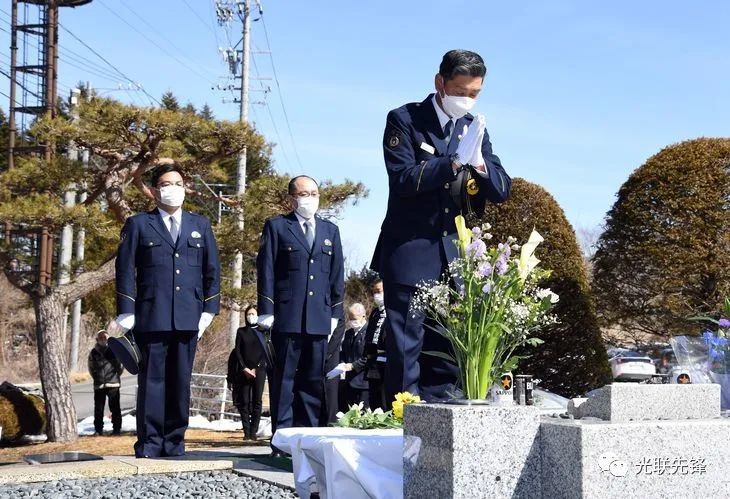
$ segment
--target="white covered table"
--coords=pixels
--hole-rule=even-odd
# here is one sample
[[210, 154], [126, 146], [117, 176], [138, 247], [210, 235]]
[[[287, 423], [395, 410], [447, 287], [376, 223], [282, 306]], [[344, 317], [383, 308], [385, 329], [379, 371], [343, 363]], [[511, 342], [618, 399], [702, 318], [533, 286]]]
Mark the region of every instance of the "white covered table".
[[396, 498], [402, 497], [403, 491], [403, 432], [399, 429], [377, 430], [360, 430], [348, 428], [331, 427], [327, 428], [289, 428], [277, 430], [271, 443], [292, 456], [294, 477], [298, 495], [306, 499], [310, 498], [310, 486], [316, 482], [321, 499]]

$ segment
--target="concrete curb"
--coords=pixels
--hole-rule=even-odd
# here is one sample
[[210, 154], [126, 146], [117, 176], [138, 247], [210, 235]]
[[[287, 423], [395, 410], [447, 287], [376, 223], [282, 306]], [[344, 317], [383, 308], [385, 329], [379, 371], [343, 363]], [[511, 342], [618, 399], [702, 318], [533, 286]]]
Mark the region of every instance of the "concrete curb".
[[227, 448], [190, 450], [186, 456], [178, 458], [146, 459], [138, 459], [131, 456], [106, 456], [103, 460], [68, 463], [33, 465], [23, 463], [0, 466], [0, 486], [27, 483], [54, 481], [65, 479], [128, 477], [137, 475], [166, 474], [223, 470], [230, 470], [238, 475], [250, 477], [295, 492], [293, 473], [288, 472], [253, 461], [256, 456], [266, 456], [271, 452], [269, 447], [259, 446], [255, 447]]

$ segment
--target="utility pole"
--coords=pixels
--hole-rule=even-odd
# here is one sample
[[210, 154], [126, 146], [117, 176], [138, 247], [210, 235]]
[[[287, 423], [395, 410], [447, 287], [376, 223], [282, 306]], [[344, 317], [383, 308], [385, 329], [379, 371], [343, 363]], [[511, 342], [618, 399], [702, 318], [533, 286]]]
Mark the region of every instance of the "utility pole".
[[[80, 299], [73, 302], [72, 317], [72, 332], [71, 353], [72, 357], [75, 361], [74, 366], [77, 369], [81, 319], [81, 308], [82, 302]], [[85, 253], [85, 229], [82, 227], [77, 230], [76, 246], [75, 250], [76, 254], [77, 267], [77, 274], [83, 272], [83, 264]], [[79, 203], [83, 204], [87, 198], [86, 186], [82, 184], [82, 189], [79, 198]], [[82, 155], [82, 161], [85, 167], [88, 167], [89, 159], [89, 150], [83, 150]]]
[[[249, 75], [250, 31], [250, 0], [244, 0], [238, 3], [239, 9], [241, 9], [243, 30], [242, 34], [240, 104], [239, 120], [244, 123], [248, 123]], [[237, 166], [237, 176], [236, 193], [241, 202], [237, 217], [238, 230], [243, 234], [245, 216], [243, 206], [243, 199], [246, 187], [246, 165], [247, 147], [244, 147], [238, 157]], [[232, 286], [234, 290], [241, 289], [242, 285], [243, 255], [239, 250], [234, 257]], [[229, 332], [231, 344], [235, 343], [236, 334], [240, 324], [240, 305], [234, 302], [230, 315]]]
[[[59, 285], [70, 283], [73, 246], [73, 227], [70, 223], [63, 227], [60, 245], [59, 268]], [[79, 330], [72, 327], [71, 342], [71, 346], [69, 356], [69, 369], [72, 373], [78, 369], [78, 360]], [[76, 121], [78, 118], [77, 106], [80, 98], [80, 91], [77, 87], [70, 90], [69, 103], [69, 108], [72, 120]], [[70, 208], [75, 206], [77, 193], [74, 185], [71, 185], [64, 195], [64, 208]], [[70, 142], [67, 154], [69, 160], [74, 162], [79, 160], [79, 153], [78, 148], [74, 142]], [[65, 338], [68, 322], [68, 306], [64, 312], [64, 336]]]

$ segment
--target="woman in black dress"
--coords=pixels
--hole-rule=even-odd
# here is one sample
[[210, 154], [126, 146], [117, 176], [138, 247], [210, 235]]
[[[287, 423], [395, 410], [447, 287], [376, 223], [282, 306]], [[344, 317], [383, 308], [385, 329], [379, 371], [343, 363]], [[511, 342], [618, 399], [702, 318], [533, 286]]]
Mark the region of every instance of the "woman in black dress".
[[241, 416], [245, 440], [255, 440], [258, 429], [262, 411], [262, 398], [266, 376], [267, 363], [264, 348], [266, 341], [263, 333], [257, 326], [258, 318], [255, 306], [249, 306], [245, 312], [246, 325], [238, 329], [236, 337], [235, 348], [232, 354], [232, 363], [236, 365], [232, 378], [233, 386], [233, 400]]

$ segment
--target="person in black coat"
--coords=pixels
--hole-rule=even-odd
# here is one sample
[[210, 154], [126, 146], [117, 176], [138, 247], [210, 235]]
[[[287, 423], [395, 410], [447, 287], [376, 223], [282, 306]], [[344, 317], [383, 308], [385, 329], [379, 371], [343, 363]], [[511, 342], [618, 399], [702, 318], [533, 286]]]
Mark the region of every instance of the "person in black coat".
[[386, 319], [382, 280], [378, 279], [371, 284], [370, 289], [375, 306], [368, 319], [365, 333], [363, 354], [357, 359], [350, 363], [343, 366], [348, 375], [359, 373], [363, 374], [368, 386], [368, 399], [370, 408], [374, 410], [380, 408], [385, 411], [390, 409], [390, 404], [387, 400], [384, 386], [386, 359], [387, 361], [385, 343], [387, 334]]
[[236, 335], [235, 348], [231, 355], [229, 366], [229, 377], [232, 383], [232, 389], [233, 401], [240, 413], [244, 432], [244, 440], [255, 440], [258, 429], [262, 411], [262, 399], [267, 370], [268, 356], [265, 349], [267, 344], [262, 331], [257, 327], [258, 319], [257, 311], [254, 306], [250, 306], [245, 310], [246, 326], [239, 328]]
[[[342, 345], [341, 357], [341, 361], [349, 365], [355, 362], [362, 357], [364, 353], [367, 324], [365, 307], [360, 303], [354, 303], [348, 309], [348, 318], [347, 327]], [[356, 370], [352, 369], [345, 373], [345, 397], [347, 406], [363, 402], [365, 407], [369, 407], [368, 383], [363, 369]]]
[[107, 346], [108, 335], [105, 330], [99, 330], [96, 337], [97, 343], [88, 355], [88, 370], [92, 377], [94, 385], [94, 428], [97, 435], [103, 435], [103, 418], [104, 408], [107, 398], [112, 418], [113, 435], [120, 435], [122, 420], [120, 405], [120, 391], [121, 381], [120, 376], [123, 371], [121, 363]]

